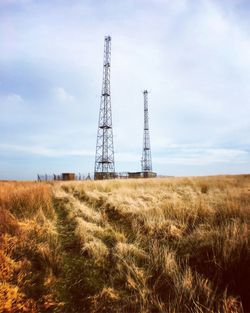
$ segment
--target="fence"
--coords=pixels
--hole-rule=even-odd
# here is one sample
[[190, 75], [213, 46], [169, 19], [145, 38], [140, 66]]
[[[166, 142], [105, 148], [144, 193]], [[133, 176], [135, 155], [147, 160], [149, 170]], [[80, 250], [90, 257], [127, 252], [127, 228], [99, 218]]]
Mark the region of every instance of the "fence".
[[37, 174], [37, 181], [55, 181], [72, 180], [81, 181], [88, 180], [92, 180], [93, 178], [93, 174], [88, 173], [86, 176], [86, 174], [82, 174], [80, 173], [76, 174], [70, 173], [74, 175], [74, 179], [65, 179], [65, 175], [63, 174]]
[[[78, 174], [72, 173], [63, 173], [58, 175], [56, 174], [38, 174], [37, 177], [37, 181], [68, 181], [72, 180], [77, 181], [92, 180], [95, 178], [94, 173], [83, 174], [79, 173]], [[108, 177], [100, 175], [103, 178], [99, 178], [96, 175], [96, 179], [112, 179], [110, 178], [117, 179], [140, 178], [150, 178], [157, 177], [157, 174], [153, 172], [145, 172], [147, 173], [141, 172], [114, 172], [112, 176]]]

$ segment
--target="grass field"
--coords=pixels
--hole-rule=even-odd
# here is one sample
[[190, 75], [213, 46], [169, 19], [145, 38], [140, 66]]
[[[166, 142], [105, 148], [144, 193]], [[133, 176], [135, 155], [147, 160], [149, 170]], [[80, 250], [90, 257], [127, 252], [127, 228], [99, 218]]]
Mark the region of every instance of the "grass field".
[[60, 312], [64, 313], [83, 312], [139, 312], [143, 313], [158, 312], [181, 313], [190, 312], [223, 313], [250, 312], [250, 229], [250, 175], [228, 176], [100, 181], [54, 183], [0, 182], [0, 312]]

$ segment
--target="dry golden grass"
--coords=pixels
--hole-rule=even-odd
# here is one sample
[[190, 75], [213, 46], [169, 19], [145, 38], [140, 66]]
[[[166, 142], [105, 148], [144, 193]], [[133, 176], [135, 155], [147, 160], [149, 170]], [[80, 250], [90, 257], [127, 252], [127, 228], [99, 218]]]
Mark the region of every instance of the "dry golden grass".
[[[96, 253], [89, 253], [86, 257], [94, 261], [102, 259], [102, 267], [113, 267], [107, 273], [108, 281], [93, 297], [97, 313], [101, 311], [99, 301], [103, 304], [103, 290], [114, 290], [116, 295], [109, 311], [118, 312], [243, 312], [242, 302], [246, 312], [250, 310], [248, 282], [250, 278], [249, 228], [250, 208], [250, 176], [241, 176], [232, 176], [180, 178], [91, 182], [62, 184], [62, 188], [84, 206], [98, 214], [99, 219], [90, 225], [87, 218], [79, 215], [76, 219], [82, 233], [81, 237], [86, 239], [89, 235]], [[106, 243], [100, 234], [109, 225], [113, 230], [113, 244]], [[100, 246], [101, 239], [109, 251], [109, 257], [107, 261], [107, 250]]]
[[49, 281], [57, 270], [58, 256], [56, 251], [57, 241], [57, 235], [54, 224], [55, 214], [52, 203], [52, 190], [49, 185], [32, 183], [16, 183], [2, 182], [0, 185], [0, 312], [39, 312], [49, 305], [46, 297], [49, 290]]
[[154, 179], [73, 182], [48, 184], [28, 183], [0, 183], [0, 312], [93, 312], [129, 312], [148, 313], [152, 312], [187, 313], [233, 313], [250, 312], [250, 294], [249, 290], [250, 270], [249, 228], [250, 218], [250, 175], [201, 177]]

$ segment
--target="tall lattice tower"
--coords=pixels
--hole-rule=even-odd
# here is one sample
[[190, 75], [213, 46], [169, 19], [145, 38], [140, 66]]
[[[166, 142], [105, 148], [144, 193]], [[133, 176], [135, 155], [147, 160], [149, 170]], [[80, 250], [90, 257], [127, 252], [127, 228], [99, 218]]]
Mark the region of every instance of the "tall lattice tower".
[[143, 142], [142, 161], [141, 159], [142, 172], [146, 173], [148, 172], [152, 172], [152, 161], [151, 156], [150, 139], [149, 130], [148, 111], [148, 91], [146, 90], [143, 91], [144, 99], [144, 129]]
[[115, 174], [114, 153], [113, 141], [112, 118], [111, 102], [110, 83], [110, 77], [111, 55], [111, 37], [106, 35], [104, 42], [104, 53], [103, 74], [102, 91], [100, 107], [98, 129], [97, 136], [96, 149], [95, 164], [95, 168], [94, 175], [95, 179], [105, 179], [114, 178]]

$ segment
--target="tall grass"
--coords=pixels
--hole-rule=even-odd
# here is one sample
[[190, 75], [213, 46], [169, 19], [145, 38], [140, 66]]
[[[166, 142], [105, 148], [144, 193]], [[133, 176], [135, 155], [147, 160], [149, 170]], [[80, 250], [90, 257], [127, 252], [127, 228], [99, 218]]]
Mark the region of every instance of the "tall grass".
[[32, 183], [14, 183], [2, 182], [0, 185], [0, 293], [0, 312], [38, 312], [53, 306], [53, 302], [50, 293], [50, 282], [56, 274], [58, 270], [57, 235], [54, 224], [55, 220], [55, 214], [52, 203], [52, 190], [49, 185]]
[[250, 175], [245, 175], [233, 176], [200, 177], [74, 182], [48, 184], [34, 183], [0, 183], [0, 312], [37, 312], [72, 313], [76, 312], [165, 313], [237, 313], [250, 312], [250, 295], [249, 291], [250, 271], [250, 230]]
[[[124, 235], [123, 241], [117, 240], [112, 247], [106, 246], [109, 251], [109, 258], [113, 268], [108, 271], [108, 283], [93, 298], [93, 312], [103, 312], [99, 307], [108, 305], [111, 312], [222, 312], [250, 312], [249, 289], [247, 283], [250, 279], [249, 224], [250, 210], [250, 175], [235, 176], [204, 177], [115, 181], [93, 182], [64, 184], [63, 188], [77, 199], [82, 205], [87, 206], [102, 218], [101, 226], [109, 224], [114, 231]], [[101, 240], [105, 243], [95, 227], [91, 232], [83, 217], [78, 217], [78, 224], [82, 218], [81, 230], [85, 229], [88, 235], [92, 234], [92, 241]], [[103, 248], [87, 256], [94, 261], [107, 255], [107, 250]], [[104, 263], [107, 268], [110, 263]]]

